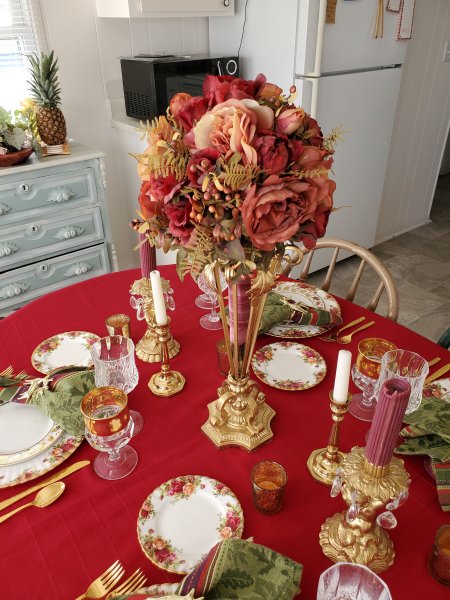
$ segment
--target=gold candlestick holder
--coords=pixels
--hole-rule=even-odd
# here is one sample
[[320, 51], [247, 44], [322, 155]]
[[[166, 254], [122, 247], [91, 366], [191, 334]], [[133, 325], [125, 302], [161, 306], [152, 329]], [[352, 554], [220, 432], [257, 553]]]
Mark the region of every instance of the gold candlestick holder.
[[395, 555], [394, 546], [388, 534], [377, 522], [377, 515], [389, 502], [393, 503], [407, 492], [410, 481], [402, 460], [393, 456], [389, 465], [382, 467], [369, 463], [365, 457], [363, 448], [355, 447], [346, 455], [341, 465], [341, 472], [338, 476], [341, 480], [341, 494], [349, 509], [328, 518], [322, 526], [319, 539], [324, 554], [334, 562], [350, 562], [365, 565], [377, 573], [387, 570], [393, 563]]
[[333, 423], [327, 447], [314, 450], [309, 457], [307, 462], [307, 466], [313, 478], [320, 483], [331, 486], [335, 478], [337, 468], [341, 465], [346, 455], [338, 449], [339, 445], [339, 432], [340, 426], [351, 400], [351, 394], [348, 395], [346, 403], [338, 403], [333, 400], [333, 391], [330, 391], [330, 405]]
[[170, 338], [170, 319], [166, 325], [156, 325], [156, 329], [158, 340], [160, 344], [162, 359], [161, 371], [152, 376], [148, 384], [149, 388], [155, 395], [167, 397], [174, 395], [182, 390], [185, 384], [185, 378], [180, 372], [171, 370], [169, 362], [168, 342]]
[[[156, 325], [153, 298], [150, 281], [148, 278], [143, 278], [134, 282], [130, 290], [130, 294], [134, 296], [140, 296], [140, 300], [145, 320], [147, 325], [147, 329], [144, 335], [136, 345], [136, 354], [138, 358], [145, 362], [153, 363], [162, 361], [161, 346], [156, 329]], [[178, 341], [174, 339], [169, 331], [169, 338], [167, 344], [169, 359], [177, 355], [180, 349], [180, 345]], [[163, 291], [167, 293], [170, 288], [170, 282], [162, 278]]]

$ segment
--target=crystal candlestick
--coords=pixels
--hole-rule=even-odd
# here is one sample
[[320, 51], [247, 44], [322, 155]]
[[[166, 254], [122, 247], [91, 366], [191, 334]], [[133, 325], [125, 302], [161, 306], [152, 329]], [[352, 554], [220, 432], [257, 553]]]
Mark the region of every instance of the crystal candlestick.
[[174, 395], [182, 390], [185, 384], [185, 378], [180, 372], [171, 370], [169, 362], [168, 342], [170, 338], [170, 318], [168, 323], [164, 325], [156, 325], [156, 330], [159, 343], [160, 341], [162, 360], [161, 371], [153, 375], [150, 380], [148, 385], [150, 389], [155, 395], [167, 397]]
[[346, 403], [336, 402], [333, 398], [333, 390], [330, 393], [330, 405], [333, 423], [327, 447], [318, 449], [313, 451], [308, 459], [307, 464], [309, 470], [313, 478], [317, 481], [326, 485], [332, 485], [336, 475], [336, 472], [346, 455], [338, 450], [339, 442], [339, 429], [351, 399], [351, 394], [348, 394]]

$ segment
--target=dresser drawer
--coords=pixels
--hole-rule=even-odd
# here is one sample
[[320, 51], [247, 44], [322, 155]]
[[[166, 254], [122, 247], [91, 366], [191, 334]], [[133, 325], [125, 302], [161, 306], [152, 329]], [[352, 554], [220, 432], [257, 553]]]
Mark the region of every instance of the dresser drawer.
[[94, 170], [88, 166], [80, 169], [46, 175], [25, 173], [14, 181], [0, 182], [0, 226], [29, 216], [33, 211], [42, 214], [54, 214], [55, 211], [66, 210], [98, 202]]
[[27, 266], [0, 274], [0, 315], [4, 316], [31, 300], [44, 294], [80, 281], [109, 272], [110, 268], [106, 244], [102, 244], [89, 248], [64, 255], [37, 262]]
[[0, 272], [46, 256], [67, 252], [102, 240], [104, 236], [101, 217], [100, 209], [96, 207], [87, 209], [83, 213], [71, 211], [63, 213], [44, 219], [42, 217], [0, 228]]

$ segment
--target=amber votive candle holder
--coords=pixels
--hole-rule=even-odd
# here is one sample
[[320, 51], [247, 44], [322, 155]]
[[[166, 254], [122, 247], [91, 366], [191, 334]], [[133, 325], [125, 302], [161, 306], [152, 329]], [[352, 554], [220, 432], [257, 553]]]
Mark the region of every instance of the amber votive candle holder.
[[273, 461], [262, 461], [254, 466], [252, 470], [251, 476], [253, 492], [253, 501], [254, 505], [260, 512], [268, 514], [276, 513], [281, 509], [283, 501], [284, 490], [287, 480], [287, 475], [285, 469], [279, 464]]
[[433, 548], [428, 563], [429, 569], [434, 578], [440, 583], [444, 585], [450, 586], [450, 525], [444, 525], [439, 528], [436, 533]]
[[109, 336], [113, 336], [118, 335], [125, 337], [130, 337], [130, 317], [125, 314], [115, 314], [108, 317], [105, 321], [106, 328]]

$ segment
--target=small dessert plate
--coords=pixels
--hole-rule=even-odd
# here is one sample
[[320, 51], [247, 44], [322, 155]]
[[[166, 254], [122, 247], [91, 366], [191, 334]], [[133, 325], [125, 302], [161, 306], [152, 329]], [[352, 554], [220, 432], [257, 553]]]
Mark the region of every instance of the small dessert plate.
[[53, 369], [66, 366], [83, 366], [90, 367], [93, 363], [91, 357], [90, 348], [100, 337], [92, 333], [80, 331], [72, 331], [55, 335], [45, 340], [38, 345], [32, 353], [31, 360], [33, 367], [42, 374], [46, 374]]

